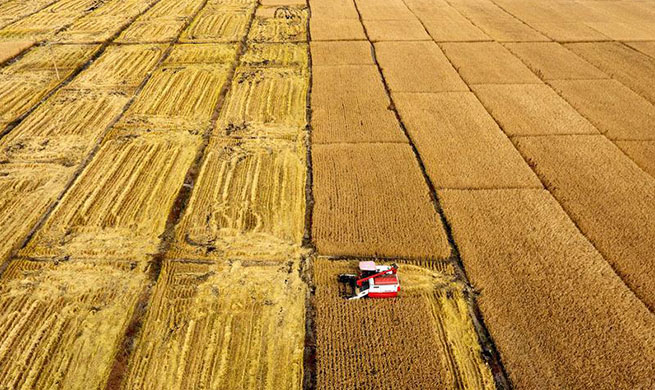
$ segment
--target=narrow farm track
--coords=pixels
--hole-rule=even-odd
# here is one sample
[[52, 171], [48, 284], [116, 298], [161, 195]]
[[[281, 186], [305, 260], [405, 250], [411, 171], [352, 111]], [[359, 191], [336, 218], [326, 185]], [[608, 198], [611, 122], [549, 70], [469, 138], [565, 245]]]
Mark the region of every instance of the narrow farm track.
[[[642, 0], [585, 1], [471, 0], [0, 0], [0, 389], [409, 389], [655, 389], [655, 256], [655, 6]], [[337, 274], [355, 272], [360, 260], [399, 264], [400, 294], [396, 299], [347, 301]]]

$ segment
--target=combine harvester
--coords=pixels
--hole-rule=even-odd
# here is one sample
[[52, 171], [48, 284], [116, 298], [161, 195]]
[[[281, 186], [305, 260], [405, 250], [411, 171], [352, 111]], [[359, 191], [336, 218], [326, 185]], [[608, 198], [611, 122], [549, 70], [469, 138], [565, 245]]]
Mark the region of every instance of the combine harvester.
[[398, 266], [395, 263], [390, 266], [380, 265], [376, 265], [374, 261], [359, 261], [359, 275], [349, 274], [339, 274], [338, 281], [347, 287], [350, 286], [350, 291], [345, 292], [346, 297], [350, 300], [366, 297], [375, 298], [390, 298], [397, 297], [400, 287], [399, 281], [397, 275]]

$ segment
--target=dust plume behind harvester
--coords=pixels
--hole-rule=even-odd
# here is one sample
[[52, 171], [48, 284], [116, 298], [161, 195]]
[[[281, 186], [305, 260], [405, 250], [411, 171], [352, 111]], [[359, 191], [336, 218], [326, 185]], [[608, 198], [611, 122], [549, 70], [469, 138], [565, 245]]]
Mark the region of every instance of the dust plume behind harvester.
[[395, 263], [389, 266], [385, 265], [376, 265], [374, 261], [359, 261], [359, 274], [340, 274], [337, 279], [343, 286], [343, 293], [349, 300], [358, 299], [365, 297], [376, 298], [392, 298], [397, 297], [400, 290], [400, 283], [397, 275], [398, 267]]

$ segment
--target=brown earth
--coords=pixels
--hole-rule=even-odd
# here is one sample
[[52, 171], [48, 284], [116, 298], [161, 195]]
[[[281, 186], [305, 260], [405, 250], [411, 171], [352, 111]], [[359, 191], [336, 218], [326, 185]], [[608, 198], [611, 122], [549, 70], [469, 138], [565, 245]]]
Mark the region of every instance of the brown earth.
[[446, 214], [452, 226], [454, 237], [459, 246], [463, 262], [472, 283], [482, 291], [477, 300], [484, 315], [484, 319], [499, 351], [504, 365], [516, 389], [556, 388], [579, 389], [646, 389], [652, 387], [655, 373], [652, 363], [655, 340], [653, 333], [655, 318], [647, 308], [626, 286], [609, 265], [580, 232], [546, 190], [446, 190], [440, 192]]
[[428, 175], [437, 188], [472, 188], [541, 187], [539, 180], [473, 94], [469, 92], [456, 92], [433, 94], [394, 93], [393, 96], [401, 117], [425, 164]]
[[517, 139], [517, 147], [546, 184], [547, 188], [559, 202], [579, 228], [590, 240], [622, 279], [651, 310], [655, 307], [655, 240], [649, 239], [655, 236], [655, 188], [655, 179], [639, 168], [614, 145], [602, 136], [568, 136], [564, 137], [529, 137]]
[[433, 207], [428, 190], [410, 146], [402, 144], [362, 144], [354, 145], [340, 144], [336, 145], [314, 145], [312, 152], [313, 166], [315, 171], [313, 192], [315, 197], [313, 237], [319, 254], [334, 256], [374, 256], [442, 259], [451, 255], [445, 232]]

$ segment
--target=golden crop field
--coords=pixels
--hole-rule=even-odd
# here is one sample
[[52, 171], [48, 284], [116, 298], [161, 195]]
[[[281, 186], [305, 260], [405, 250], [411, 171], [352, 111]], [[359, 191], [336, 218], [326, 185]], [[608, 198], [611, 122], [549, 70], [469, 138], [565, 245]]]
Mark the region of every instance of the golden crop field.
[[[503, 390], [518, 389], [631, 390], [655, 388], [655, 76], [655, 2], [643, 0], [0, 0], [0, 390], [384, 389]], [[374, 260], [378, 265], [398, 264], [399, 296], [348, 300], [348, 289], [337, 276], [358, 273], [358, 262]]]

